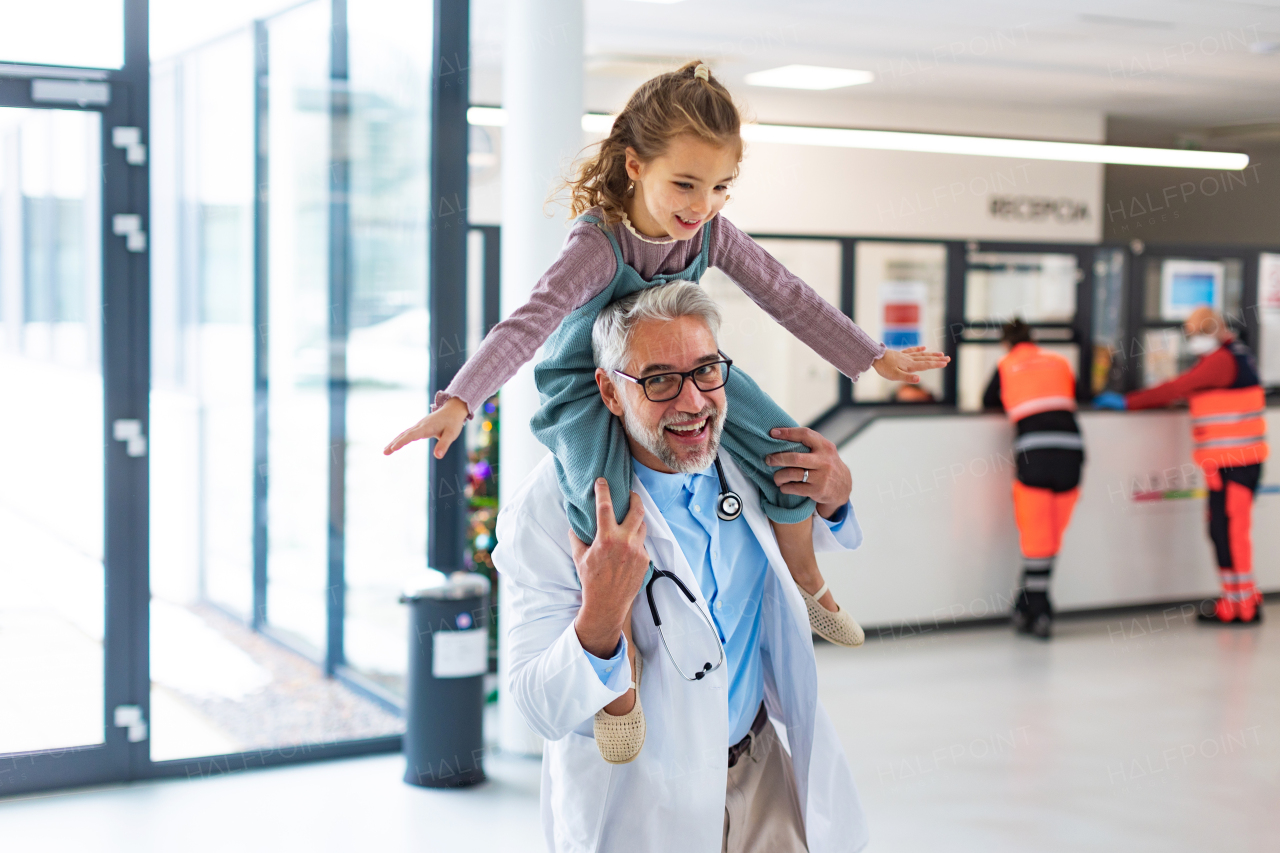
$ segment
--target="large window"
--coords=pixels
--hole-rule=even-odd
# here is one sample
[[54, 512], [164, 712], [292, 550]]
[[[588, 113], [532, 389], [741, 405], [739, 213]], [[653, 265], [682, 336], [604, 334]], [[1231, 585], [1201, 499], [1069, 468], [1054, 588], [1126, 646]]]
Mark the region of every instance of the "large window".
[[408, 638], [407, 613], [397, 594], [426, 571], [427, 467], [425, 442], [387, 459], [380, 450], [393, 435], [428, 410], [426, 279], [428, 224], [427, 169], [431, 30], [430, 5], [373, 1], [349, 5], [347, 27], [333, 25], [330, 2], [316, 0], [234, 28], [153, 66], [153, 203], [152, 706], [152, 758], [170, 759], [399, 734]]

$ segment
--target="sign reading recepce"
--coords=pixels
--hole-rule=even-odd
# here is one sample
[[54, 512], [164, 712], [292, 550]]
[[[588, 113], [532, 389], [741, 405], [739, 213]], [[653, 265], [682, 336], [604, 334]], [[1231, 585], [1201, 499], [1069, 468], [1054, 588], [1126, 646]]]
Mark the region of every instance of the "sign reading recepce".
[[1064, 197], [1056, 197], [1021, 195], [990, 195], [988, 205], [989, 214], [994, 218], [1009, 221], [1036, 222], [1054, 222], [1069, 224], [1090, 220], [1089, 204], [1085, 201]]

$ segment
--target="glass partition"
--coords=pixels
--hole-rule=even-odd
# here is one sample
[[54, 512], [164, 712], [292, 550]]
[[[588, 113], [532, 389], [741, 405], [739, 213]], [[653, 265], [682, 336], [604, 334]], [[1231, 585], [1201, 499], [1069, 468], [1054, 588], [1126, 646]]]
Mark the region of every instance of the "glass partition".
[[1107, 390], [1120, 391], [1128, 352], [1125, 340], [1126, 328], [1125, 298], [1126, 290], [1126, 253], [1120, 248], [1104, 248], [1097, 251], [1094, 262], [1094, 293], [1092, 322], [1093, 354], [1091, 376], [1091, 390], [1095, 395]]
[[1271, 387], [1280, 386], [1280, 254], [1261, 253], [1259, 259], [1258, 286], [1259, 366], [1261, 380], [1264, 386]]
[[[921, 345], [940, 351], [944, 348], [947, 254], [946, 244], [860, 241], [856, 244], [854, 321], [872, 337], [895, 349]], [[930, 402], [942, 400], [944, 395], [944, 371], [922, 373], [920, 384], [912, 386], [887, 381], [873, 371], [868, 371], [853, 386], [853, 399], [858, 402]]]
[[[429, 410], [426, 288], [430, 42], [421, 36], [431, 29], [431, 4], [405, 4], [388, 0], [371, 0], [350, 6], [350, 203], [352, 266], [350, 330], [347, 345], [347, 403], [344, 654], [349, 665], [392, 693], [402, 695], [407, 662], [408, 609], [397, 598], [410, 579], [424, 570], [427, 541], [427, 442], [417, 442], [389, 459], [381, 451], [393, 434], [422, 417]], [[440, 346], [465, 347], [465, 335]]]
[[268, 24], [269, 73], [267, 129], [269, 160], [268, 326], [267, 335], [269, 385], [267, 622], [321, 656], [326, 648], [327, 598], [342, 591], [328, 589], [329, 493], [330, 428], [329, 417], [330, 316], [333, 309], [329, 293], [330, 96], [328, 43], [330, 3], [314, 2], [273, 19]]
[[1079, 274], [1076, 257], [1071, 254], [1055, 254], [970, 252], [965, 284], [965, 321], [972, 323], [985, 323], [994, 328], [1017, 317], [1029, 323], [1067, 323], [1073, 321], [1076, 311], [1076, 290]]
[[[723, 273], [713, 268], [708, 270], [702, 281], [723, 312], [721, 347], [734, 361], [736, 367], [744, 370], [801, 425], [808, 425], [837, 404], [839, 392], [838, 371], [773, 319]], [[820, 296], [835, 306], [840, 306], [841, 246], [840, 241], [813, 239], [759, 239], [759, 243], [779, 261], [817, 291]]]
[[1021, 318], [1032, 327], [1033, 339], [1041, 346], [1065, 356], [1076, 373], [1079, 363], [1076, 321], [1078, 289], [1085, 276], [1076, 254], [1028, 251], [969, 251], [966, 256], [964, 307], [964, 335], [957, 352], [957, 406], [963, 411], [981, 411], [983, 394], [1004, 351], [1000, 343], [1003, 324]]
[[254, 318], [253, 311], [253, 47], [251, 33], [244, 31], [177, 62], [153, 69], [152, 98], [155, 117], [151, 150], [153, 194], [152, 257], [153, 322], [152, 465], [152, 588], [155, 598], [177, 605], [203, 598], [246, 620], [253, 611], [252, 503]]
[[1143, 311], [1139, 331], [1141, 351], [1140, 372], [1141, 388], [1168, 381], [1192, 366], [1198, 357], [1188, 350], [1181, 329], [1182, 324], [1196, 307], [1208, 306], [1223, 313], [1228, 323], [1239, 335], [1245, 328], [1243, 304], [1244, 264], [1240, 257], [1205, 258], [1147, 256], [1141, 259], [1143, 274], [1141, 278]]
[[[332, 4], [319, 0], [238, 29], [152, 67], [153, 284], [151, 756], [163, 760], [397, 735], [404, 729], [397, 707], [405, 670], [407, 613], [397, 594], [426, 565], [426, 445], [420, 443], [387, 460], [380, 451], [390, 436], [427, 410], [426, 302], [429, 9], [384, 8], [383, 1], [351, 5], [345, 37], [329, 23]], [[335, 81], [331, 58], [334, 37], [346, 38], [348, 65]], [[265, 536], [265, 553], [255, 554], [255, 531]]]

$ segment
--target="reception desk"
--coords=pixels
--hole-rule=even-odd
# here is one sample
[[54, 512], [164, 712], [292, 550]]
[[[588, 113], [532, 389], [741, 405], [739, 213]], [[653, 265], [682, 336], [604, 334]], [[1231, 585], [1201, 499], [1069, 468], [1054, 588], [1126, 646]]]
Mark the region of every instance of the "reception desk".
[[[1011, 500], [1013, 428], [1002, 415], [962, 414], [933, 407], [914, 409], [847, 409], [826, 420], [819, 429], [836, 443], [854, 476], [852, 501], [866, 539], [856, 552], [819, 555], [823, 571], [836, 598], [866, 626], [923, 626], [999, 616], [1008, 612], [1020, 572], [1020, 553]], [[1216, 595], [1218, 588], [1214, 561], [1206, 530], [1203, 474], [1192, 464], [1188, 416], [1184, 410], [1136, 412], [1083, 411], [1079, 416], [1087, 457], [1080, 499], [1057, 561], [1051, 594], [1057, 610], [1064, 611], [1162, 603]], [[1263, 489], [1256, 501], [1253, 527], [1257, 583], [1263, 591], [1280, 590], [1280, 495], [1264, 488], [1280, 480], [1264, 466]], [[1269, 435], [1280, 436], [1280, 409], [1268, 409]]]

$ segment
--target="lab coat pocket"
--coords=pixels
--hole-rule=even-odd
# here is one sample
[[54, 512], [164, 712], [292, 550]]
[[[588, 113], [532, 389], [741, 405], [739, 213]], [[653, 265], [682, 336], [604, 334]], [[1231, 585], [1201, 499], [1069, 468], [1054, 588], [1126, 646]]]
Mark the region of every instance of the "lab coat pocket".
[[593, 737], [585, 736], [574, 731], [550, 746], [550, 775], [554, 782], [551, 805], [553, 810], [557, 851], [595, 851], [600, 836], [613, 768], [600, 755]]

